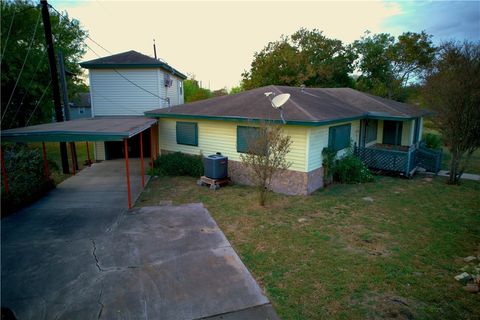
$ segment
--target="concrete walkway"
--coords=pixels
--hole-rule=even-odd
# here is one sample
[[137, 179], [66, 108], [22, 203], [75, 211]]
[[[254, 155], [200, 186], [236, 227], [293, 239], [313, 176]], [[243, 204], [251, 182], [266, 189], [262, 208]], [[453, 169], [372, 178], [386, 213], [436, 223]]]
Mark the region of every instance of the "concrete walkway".
[[[264, 319], [278, 319], [269, 302], [260, 289], [206, 209], [200, 204], [138, 208], [126, 211], [127, 204], [123, 161], [106, 161], [85, 170], [64, 182], [38, 202], [18, 213], [2, 220], [1, 267], [1, 306], [13, 310], [18, 319]], [[140, 193], [139, 161], [134, 159], [131, 163], [132, 183], [135, 198]]]
[[[480, 181], [480, 175], [475, 174], [463, 173], [460, 179], [470, 180], [479, 181]], [[449, 177], [450, 176], [448, 171], [444, 170], [440, 170], [438, 173], [439, 176]]]

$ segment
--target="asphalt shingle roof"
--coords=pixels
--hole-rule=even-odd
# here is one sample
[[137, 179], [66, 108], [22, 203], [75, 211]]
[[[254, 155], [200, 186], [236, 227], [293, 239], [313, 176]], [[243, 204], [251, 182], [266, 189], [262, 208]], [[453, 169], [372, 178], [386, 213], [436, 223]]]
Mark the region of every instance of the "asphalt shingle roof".
[[349, 88], [303, 88], [272, 85], [250, 90], [233, 95], [222, 96], [167, 108], [153, 110], [145, 113], [149, 117], [157, 117], [212, 118], [238, 120], [268, 120], [281, 121], [280, 112], [274, 109], [264, 92], [273, 92], [277, 95], [283, 93], [290, 93], [290, 98], [283, 106], [285, 120], [290, 124], [301, 123], [313, 125], [359, 118], [387, 118], [408, 119], [425, 115], [429, 113], [411, 105], [375, 96]]
[[183, 73], [179, 71], [167, 64], [163, 62], [151, 57], [135, 51], [129, 51], [93, 60], [87, 61], [80, 63], [80, 66], [87, 69], [103, 69], [126, 68], [160, 68], [166, 71], [170, 72], [179, 77], [183, 79], [187, 78]]

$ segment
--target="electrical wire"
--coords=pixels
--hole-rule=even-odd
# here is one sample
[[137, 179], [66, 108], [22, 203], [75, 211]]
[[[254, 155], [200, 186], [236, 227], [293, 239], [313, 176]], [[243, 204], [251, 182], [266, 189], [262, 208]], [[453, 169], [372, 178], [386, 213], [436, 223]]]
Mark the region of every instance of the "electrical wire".
[[37, 103], [34, 108], [34, 109], [31, 114], [28, 120], [25, 125], [25, 127], [29, 125], [28, 124], [32, 118], [37, 109], [46, 93], [51, 84], [52, 81], [50, 79], [50, 81], [44, 90], [40, 98], [37, 102]]
[[31, 40], [29, 44], [28, 50], [24, 60], [19, 74], [16, 81], [13, 89], [10, 96], [1, 119], [2, 122], [4, 120], [3, 119], [7, 112], [9, 106], [13, 98], [14, 93], [18, 84], [24, 69], [27, 60], [31, 50], [35, 37], [38, 27], [40, 21], [41, 13], [39, 13], [37, 20]]
[[12, 20], [11, 20], [7, 35], [4, 46], [2, 54], [0, 60], [0, 64], [2, 60], [3, 62], [3, 57], [4, 57], [7, 45], [11, 31], [15, 17], [16, 13], [16, 10], [14, 10], [13, 13]]
[[45, 50], [41, 59], [40, 58], [29, 84], [26, 89], [24, 94], [16, 110], [15, 114], [10, 123], [9, 129], [10, 128], [12, 127], [16, 117], [17, 117], [19, 111], [23, 104], [24, 100], [28, 94], [31, 86], [38, 70], [43, 61], [45, 57], [46, 52]]

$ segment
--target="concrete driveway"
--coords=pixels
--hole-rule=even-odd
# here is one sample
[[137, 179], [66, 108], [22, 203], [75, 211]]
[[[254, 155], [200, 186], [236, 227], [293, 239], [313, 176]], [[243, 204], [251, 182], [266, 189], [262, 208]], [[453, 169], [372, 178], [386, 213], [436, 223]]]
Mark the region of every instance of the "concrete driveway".
[[[127, 204], [123, 161], [106, 161], [85, 170], [64, 182], [42, 199], [23, 211], [2, 220], [1, 267], [1, 307], [12, 309], [18, 319], [260, 319], [278, 319], [266, 298], [206, 209], [200, 204], [136, 208], [127, 211]], [[133, 190], [135, 199], [140, 192], [139, 161], [134, 159], [131, 164]]]

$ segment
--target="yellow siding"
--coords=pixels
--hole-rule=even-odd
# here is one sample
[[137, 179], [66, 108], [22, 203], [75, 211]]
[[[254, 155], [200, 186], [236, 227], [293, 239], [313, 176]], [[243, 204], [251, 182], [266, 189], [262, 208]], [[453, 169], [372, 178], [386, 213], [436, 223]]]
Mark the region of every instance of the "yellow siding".
[[94, 159], [100, 161], [106, 160], [105, 159], [105, 142], [101, 141], [98, 141], [94, 142]]
[[383, 142], [383, 135], [384, 121], [382, 120], [378, 120], [377, 140], [376, 142], [380, 144], [384, 143]]
[[[233, 160], [240, 161], [240, 153], [236, 153], [236, 134], [238, 125], [244, 126], [249, 124], [233, 122], [219, 121], [197, 120], [165, 119], [159, 119], [159, 146], [161, 150], [176, 151], [191, 154], [202, 154], [207, 155], [219, 152]], [[306, 156], [307, 152], [307, 127], [293, 126], [285, 126], [285, 134], [290, 136], [292, 140], [291, 150], [286, 159], [292, 163], [291, 170], [306, 172], [307, 166]], [[176, 121], [196, 122], [198, 125], [198, 146], [194, 146], [180, 145], [176, 143]]]
[[[340, 123], [326, 126], [315, 127], [308, 129], [308, 170], [306, 171], [311, 171], [321, 167], [323, 159], [322, 158], [322, 150], [328, 146], [328, 136], [330, 127], [344, 124], [351, 123], [351, 138], [352, 144], [357, 143], [358, 145], [360, 126], [360, 121], [356, 119], [356, 121]], [[345, 149], [338, 152], [340, 156], [345, 153]]]
[[405, 146], [409, 146], [413, 140], [413, 131], [414, 127], [412, 124], [412, 120], [408, 120], [403, 122], [402, 134], [401, 145]]

